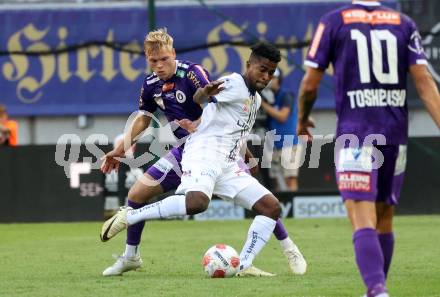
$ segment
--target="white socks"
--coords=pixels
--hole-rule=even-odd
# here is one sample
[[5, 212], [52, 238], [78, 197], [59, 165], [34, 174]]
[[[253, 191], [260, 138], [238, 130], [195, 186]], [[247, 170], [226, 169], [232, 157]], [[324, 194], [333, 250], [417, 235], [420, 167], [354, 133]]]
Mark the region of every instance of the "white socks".
[[269, 239], [276, 225], [276, 221], [266, 216], [258, 215], [254, 219], [250, 227], [248, 232], [247, 239], [240, 254], [240, 270], [244, 270], [251, 266], [253, 261], [257, 255], [265, 245]]
[[125, 257], [128, 258], [132, 258], [138, 255], [139, 255], [139, 245], [137, 245], [135, 246], [126, 244], [126, 248], [124, 254]]
[[127, 213], [127, 221], [129, 225], [135, 224], [141, 221], [159, 219], [186, 215], [186, 200], [185, 195], [173, 195], [162, 200], [138, 209], [130, 210]]
[[283, 250], [283, 251], [294, 248], [295, 246], [295, 245], [291, 239], [289, 238], [291, 237], [288, 237], [283, 240], [279, 241], [281, 246]]

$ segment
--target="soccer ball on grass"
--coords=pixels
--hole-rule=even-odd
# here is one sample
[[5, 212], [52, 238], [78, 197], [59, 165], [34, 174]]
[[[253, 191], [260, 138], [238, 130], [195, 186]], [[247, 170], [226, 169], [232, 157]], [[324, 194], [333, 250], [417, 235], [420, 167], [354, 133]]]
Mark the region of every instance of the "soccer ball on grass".
[[235, 249], [230, 246], [223, 244], [216, 244], [207, 250], [204, 255], [202, 263], [205, 271], [209, 277], [214, 278], [222, 278], [231, 277], [235, 275], [238, 271], [240, 263], [239, 256]]

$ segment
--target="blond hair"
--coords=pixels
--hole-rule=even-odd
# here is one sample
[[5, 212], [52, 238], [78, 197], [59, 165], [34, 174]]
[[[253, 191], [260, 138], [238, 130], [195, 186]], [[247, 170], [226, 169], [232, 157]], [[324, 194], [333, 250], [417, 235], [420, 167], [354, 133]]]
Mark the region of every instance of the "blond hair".
[[165, 28], [161, 28], [154, 31], [149, 32], [145, 38], [144, 43], [144, 50], [146, 55], [159, 51], [163, 49], [168, 50], [172, 50], [173, 48], [173, 38], [167, 33], [167, 29]]

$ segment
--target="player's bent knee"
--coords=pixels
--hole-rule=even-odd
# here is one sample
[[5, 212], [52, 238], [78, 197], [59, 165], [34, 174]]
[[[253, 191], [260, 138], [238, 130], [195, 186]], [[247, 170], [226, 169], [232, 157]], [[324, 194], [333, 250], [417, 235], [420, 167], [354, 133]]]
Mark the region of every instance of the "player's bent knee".
[[144, 175], [141, 179], [137, 180], [135, 184], [131, 187], [128, 193], [128, 200], [138, 203], [144, 203], [163, 193], [162, 187], [153, 178], [148, 175]]
[[281, 215], [282, 210], [280, 205], [279, 201], [276, 201], [272, 207], [271, 207], [270, 211], [270, 215], [267, 215], [270, 217], [275, 220], [279, 219]]
[[280, 217], [281, 213], [281, 207], [279, 201], [271, 194], [269, 194], [264, 196], [260, 199], [254, 204], [253, 209], [257, 214], [266, 216], [276, 220]]
[[192, 215], [197, 214], [203, 212], [208, 208], [210, 201], [209, 197], [204, 193], [199, 191], [193, 191], [191, 192], [187, 192], [186, 195], [186, 210], [188, 215]]

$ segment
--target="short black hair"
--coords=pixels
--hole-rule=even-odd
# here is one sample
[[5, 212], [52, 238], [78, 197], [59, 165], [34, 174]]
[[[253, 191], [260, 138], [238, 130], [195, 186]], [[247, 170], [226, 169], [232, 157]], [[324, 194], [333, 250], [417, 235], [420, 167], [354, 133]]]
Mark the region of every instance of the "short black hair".
[[266, 58], [271, 61], [277, 63], [281, 61], [281, 54], [279, 50], [276, 46], [271, 43], [265, 41], [261, 41], [251, 46], [252, 54], [251, 52], [251, 57], [253, 56], [257, 56], [261, 57]]

